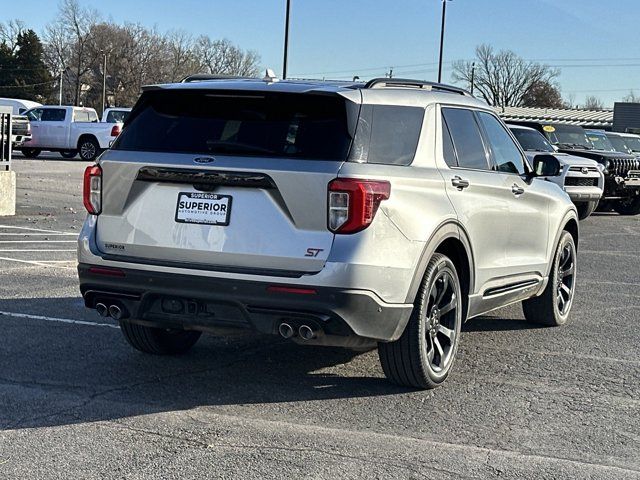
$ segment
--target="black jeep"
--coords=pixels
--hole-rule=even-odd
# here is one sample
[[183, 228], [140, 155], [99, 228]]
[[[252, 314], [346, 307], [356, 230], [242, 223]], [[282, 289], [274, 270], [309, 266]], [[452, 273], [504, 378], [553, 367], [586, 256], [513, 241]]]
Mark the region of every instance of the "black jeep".
[[640, 159], [632, 155], [598, 149], [589, 139], [584, 129], [580, 126], [557, 123], [546, 123], [521, 121], [521, 122], [510, 121], [510, 123], [517, 124], [533, 128], [539, 131], [561, 152], [592, 159], [604, 166], [605, 184], [604, 192], [598, 208], [602, 211], [608, 211], [612, 209], [623, 215], [635, 215], [640, 213]]

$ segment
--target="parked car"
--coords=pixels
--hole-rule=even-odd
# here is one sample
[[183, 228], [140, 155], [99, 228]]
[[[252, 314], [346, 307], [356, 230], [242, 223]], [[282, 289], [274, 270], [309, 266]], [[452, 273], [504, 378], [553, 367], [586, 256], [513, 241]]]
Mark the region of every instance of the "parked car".
[[538, 154], [542, 152], [552, 154], [559, 160], [562, 172], [560, 176], [550, 177], [548, 181], [553, 181], [565, 190], [577, 208], [579, 219], [583, 220], [590, 216], [597, 206], [604, 190], [604, 176], [602, 172], [605, 168], [593, 160], [558, 152], [554, 148], [542, 134], [533, 128], [509, 124], [508, 126], [531, 161]]
[[632, 155], [637, 157], [640, 156], [640, 136], [631, 134], [612, 132], [604, 132], [615, 151]]
[[220, 333], [249, 328], [309, 345], [377, 347], [385, 375], [397, 384], [429, 389], [442, 383], [449, 374], [459, 346], [462, 321], [521, 300], [526, 320], [545, 325], [562, 325], [568, 320], [576, 284], [577, 211], [564, 191], [546, 178], [561, 174], [558, 159], [545, 153], [535, 156], [531, 165], [512, 135], [490, 107], [459, 88], [413, 80], [375, 79], [365, 84], [310, 81], [278, 81], [257, 79], [197, 81], [145, 88], [113, 147], [85, 171], [84, 203], [89, 213], [79, 236], [78, 265], [80, 289], [87, 307], [119, 321], [125, 338], [135, 349], [154, 354], [180, 354], [192, 348], [204, 330]]
[[107, 123], [118, 123], [122, 124], [126, 119], [128, 115], [131, 111], [131, 108], [117, 107], [112, 107], [104, 110], [101, 121]]
[[[30, 123], [27, 117], [23, 114], [30, 105], [36, 106], [41, 104], [27, 100], [4, 98], [0, 98], [0, 107], [7, 107], [11, 109], [12, 131], [12, 145], [13, 149], [21, 148], [25, 141], [29, 141], [31, 137], [31, 130]], [[8, 129], [5, 126], [5, 130], [2, 134], [4, 135]]]
[[603, 196], [597, 209], [608, 210], [613, 209], [623, 215], [635, 215], [640, 213], [640, 161], [634, 156], [622, 153], [596, 149], [593, 143], [588, 139], [584, 129], [578, 126], [558, 123], [515, 121], [510, 123], [531, 127], [539, 131], [561, 152], [594, 160], [604, 166], [605, 183]]
[[12, 108], [13, 115], [24, 115], [27, 110], [43, 105], [37, 102], [28, 100], [11, 98], [0, 98], [0, 106], [7, 106]]
[[102, 150], [107, 149], [112, 141], [120, 132], [121, 124], [106, 124], [98, 121], [98, 116], [95, 110], [91, 108], [67, 106], [42, 106], [27, 111], [26, 114], [31, 123], [32, 137], [31, 141], [25, 141], [21, 150], [24, 155], [30, 157], [37, 157], [42, 150], [58, 152], [65, 158], [72, 158], [79, 154], [83, 160], [92, 161], [100, 154]]

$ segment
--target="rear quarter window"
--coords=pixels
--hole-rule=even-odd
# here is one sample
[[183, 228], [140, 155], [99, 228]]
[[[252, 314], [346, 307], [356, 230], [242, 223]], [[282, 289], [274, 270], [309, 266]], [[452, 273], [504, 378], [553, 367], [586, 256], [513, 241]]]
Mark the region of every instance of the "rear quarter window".
[[387, 164], [392, 165], [408, 165], [413, 161], [420, 136], [424, 115], [424, 109], [420, 107], [415, 107], [388, 105], [366, 105], [362, 107], [350, 160], [363, 163]]

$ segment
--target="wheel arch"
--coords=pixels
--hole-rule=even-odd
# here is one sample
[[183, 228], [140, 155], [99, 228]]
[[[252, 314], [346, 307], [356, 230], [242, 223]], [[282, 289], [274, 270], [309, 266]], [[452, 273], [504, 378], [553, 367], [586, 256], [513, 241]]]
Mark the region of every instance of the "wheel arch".
[[550, 249], [549, 258], [547, 264], [548, 265], [546, 275], [549, 276], [553, 264], [553, 260], [558, 243], [563, 232], [566, 231], [572, 235], [576, 248], [576, 252], [578, 250], [579, 240], [579, 225], [577, 215], [575, 210], [570, 210], [565, 215], [562, 221], [560, 222], [561, 228], [558, 229]]
[[413, 303], [425, 273], [429, 261], [434, 253], [440, 253], [447, 256], [453, 263], [460, 278], [461, 286], [464, 293], [463, 298], [463, 318], [465, 318], [468, 311], [468, 297], [475, 289], [475, 264], [472, 250], [468, 235], [462, 226], [454, 221], [447, 221], [438, 227], [428, 240], [422, 253], [412, 280], [407, 297], [407, 303]]
[[76, 146], [76, 150], [80, 150], [80, 146], [83, 140], [85, 139], [89, 139], [94, 140], [97, 144], [99, 149], [100, 144], [97, 138], [94, 134], [88, 133], [84, 133], [79, 136]]

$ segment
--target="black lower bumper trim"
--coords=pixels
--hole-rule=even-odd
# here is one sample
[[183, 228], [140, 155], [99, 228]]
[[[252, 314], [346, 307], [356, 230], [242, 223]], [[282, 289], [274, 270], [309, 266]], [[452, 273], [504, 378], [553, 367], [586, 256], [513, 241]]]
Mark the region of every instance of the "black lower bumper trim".
[[105, 276], [90, 271], [91, 265], [79, 264], [78, 269], [81, 292], [87, 307], [95, 308], [96, 303], [116, 303], [126, 309], [132, 321], [144, 322], [152, 325], [192, 329], [211, 330], [231, 328], [251, 328], [265, 334], [277, 334], [279, 324], [285, 321], [295, 324], [310, 324], [316, 327], [325, 335], [348, 337], [355, 336], [382, 341], [395, 340], [401, 333], [411, 314], [412, 305], [388, 305], [365, 291], [349, 290], [326, 287], [310, 287], [316, 294], [304, 294], [267, 291], [271, 283], [188, 275], [181, 275], [124, 268], [124, 277]]

